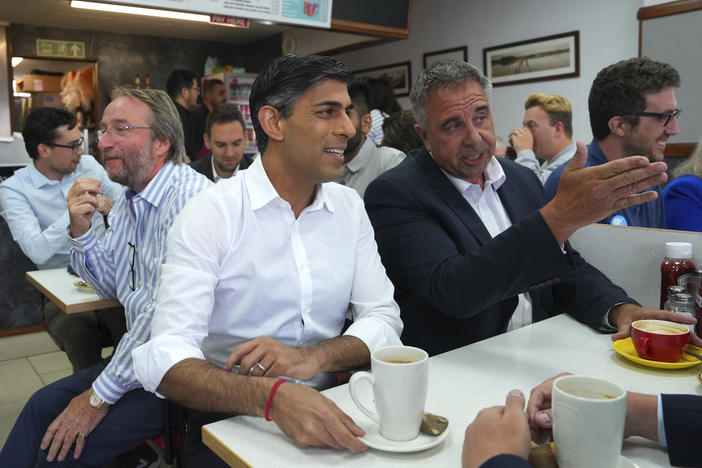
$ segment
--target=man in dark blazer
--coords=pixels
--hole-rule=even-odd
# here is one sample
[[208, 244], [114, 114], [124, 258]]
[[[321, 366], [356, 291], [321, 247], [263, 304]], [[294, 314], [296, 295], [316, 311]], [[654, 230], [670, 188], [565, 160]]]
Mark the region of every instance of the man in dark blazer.
[[246, 129], [244, 118], [235, 104], [224, 103], [215, 108], [208, 114], [205, 132], [203, 136], [204, 143], [211, 153], [190, 163], [191, 167], [201, 173], [214, 182], [231, 177], [239, 170], [248, 168], [253, 160], [252, 156], [244, 154], [244, 149], [246, 145], [246, 139], [245, 135]]
[[479, 70], [466, 62], [450, 61], [437, 63], [420, 74], [410, 96], [419, 122], [416, 128], [426, 148], [412, 152], [404, 162], [377, 178], [366, 190], [365, 201], [385, 267], [396, 288], [395, 298], [400, 306], [404, 325], [402, 342], [425, 349], [432, 356], [565, 311], [595, 329], [617, 331], [616, 338], [626, 336], [632, 320], [648, 317], [682, 321], [677, 314], [642, 308], [575, 252], [566, 241], [578, 228], [597, 221], [618, 208], [645, 202], [656, 196], [653, 192], [639, 192], [666, 179], [664, 163], [651, 163], [644, 157], [623, 158], [614, 164], [582, 169], [587, 154], [581, 143], [556, 198], [545, 206], [541, 184], [532, 172], [508, 160], [493, 158], [495, 137], [486, 90], [491, 84]]

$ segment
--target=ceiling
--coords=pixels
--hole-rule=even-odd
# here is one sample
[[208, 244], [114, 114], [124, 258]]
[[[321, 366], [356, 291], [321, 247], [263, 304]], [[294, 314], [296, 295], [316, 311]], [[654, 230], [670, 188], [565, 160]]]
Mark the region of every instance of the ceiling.
[[235, 43], [246, 43], [265, 38], [292, 29], [292, 26], [279, 24], [267, 25], [251, 19], [249, 29], [224, 26], [188, 21], [163, 19], [159, 18], [135, 15], [95, 11], [71, 8], [68, 0], [0, 0], [0, 22], [75, 29], [87, 29], [137, 35], [147, 35]]

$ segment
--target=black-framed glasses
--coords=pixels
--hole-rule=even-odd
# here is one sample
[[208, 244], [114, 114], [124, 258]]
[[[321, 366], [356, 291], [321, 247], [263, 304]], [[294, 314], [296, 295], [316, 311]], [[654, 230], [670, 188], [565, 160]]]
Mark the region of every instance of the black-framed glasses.
[[135, 291], [135, 285], [136, 287], [135, 278], [135, 271], [134, 266], [136, 253], [136, 249], [135, 245], [128, 241], [129, 250], [128, 257], [130, 268], [128, 279], [128, 283], [129, 287], [132, 291]]
[[656, 118], [660, 121], [664, 121], [663, 126], [667, 126], [672, 119], [679, 117], [682, 111], [683, 110], [679, 108], [675, 108], [671, 111], [663, 113], [647, 112], [639, 112], [632, 115], [639, 116], [652, 117]]
[[84, 138], [81, 137], [76, 143], [68, 144], [48, 143], [47, 146], [54, 147], [58, 147], [71, 149], [73, 151], [82, 146], [84, 142]]
[[115, 137], [125, 137], [129, 131], [137, 129], [152, 129], [152, 126], [140, 126], [122, 125], [118, 125], [113, 127], [109, 127], [103, 126], [99, 128], [97, 133], [98, 139], [102, 138], [106, 134]]

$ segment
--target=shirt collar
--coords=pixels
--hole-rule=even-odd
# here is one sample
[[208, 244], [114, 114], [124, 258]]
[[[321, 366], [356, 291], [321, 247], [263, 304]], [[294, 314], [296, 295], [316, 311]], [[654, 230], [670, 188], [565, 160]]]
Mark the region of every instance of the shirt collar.
[[[242, 175], [251, 204], [252, 209], [256, 210], [267, 205], [275, 200], [279, 200], [287, 204], [287, 202], [281, 198], [273, 186], [268, 177], [263, 166], [262, 157], [257, 157], [247, 170], [243, 171]], [[328, 189], [324, 188], [329, 184], [320, 184], [317, 188], [315, 198], [312, 203], [306, 210], [312, 211], [324, 207], [330, 212], [334, 213], [334, 206], [328, 194]]]
[[355, 173], [367, 165], [367, 161], [371, 156], [376, 146], [374, 142], [370, 138], [366, 137], [364, 142], [356, 155], [350, 162], [345, 165], [350, 172]]
[[[210, 159], [214, 183], [218, 183], [221, 178], [218, 174], [215, 167], [214, 158], [212, 154], [210, 158]], [[236, 175], [239, 169], [239, 163], [234, 170], [231, 177], [237, 176]]]
[[165, 194], [167, 187], [172, 183], [172, 175], [176, 170], [176, 166], [168, 160], [164, 165], [141, 192], [137, 194], [130, 188], [127, 189], [127, 199], [129, 200], [136, 195], [143, 199], [153, 206], [158, 207]]
[[[502, 167], [495, 157], [493, 156], [488, 163], [484, 172], [485, 180], [485, 188], [492, 186], [494, 190], [498, 190], [506, 180], [506, 176]], [[440, 169], [445, 175], [461, 194], [462, 194], [472, 186], [481, 187], [477, 184], [471, 183], [463, 179], [457, 178], [449, 174], [441, 168]]]
[[64, 175], [60, 181], [51, 179], [48, 178], [37, 169], [33, 161], [32, 164], [27, 165], [28, 176], [32, 183], [36, 188], [40, 188], [46, 185], [53, 185], [62, 182], [65, 178], [69, 177], [75, 173], [75, 171]]

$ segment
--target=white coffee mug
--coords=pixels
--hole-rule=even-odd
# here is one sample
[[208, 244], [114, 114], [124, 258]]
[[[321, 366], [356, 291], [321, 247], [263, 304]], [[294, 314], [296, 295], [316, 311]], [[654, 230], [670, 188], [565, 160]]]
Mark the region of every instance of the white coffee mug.
[[556, 457], [560, 468], [616, 468], [619, 462], [623, 438], [626, 413], [626, 393], [618, 384], [599, 378], [586, 376], [570, 375], [558, 378], [553, 384], [552, 398], [553, 433], [556, 449]]
[[[357, 372], [350, 379], [349, 388], [352, 399], [362, 412], [379, 425], [379, 432], [384, 438], [395, 441], [405, 441], [413, 439], [418, 435], [423, 415], [428, 385], [428, 355], [423, 349], [404, 346], [394, 346], [376, 350], [371, 357], [371, 372]], [[376, 412], [369, 410], [357, 397], [358, 384], [364, 379], [372, 385]]]

